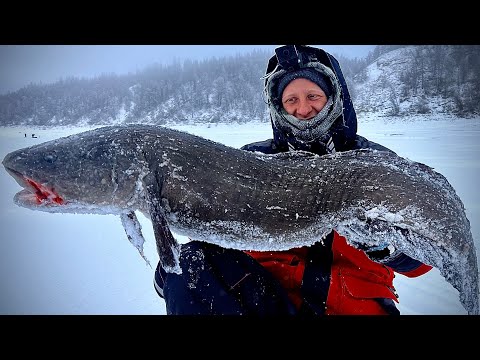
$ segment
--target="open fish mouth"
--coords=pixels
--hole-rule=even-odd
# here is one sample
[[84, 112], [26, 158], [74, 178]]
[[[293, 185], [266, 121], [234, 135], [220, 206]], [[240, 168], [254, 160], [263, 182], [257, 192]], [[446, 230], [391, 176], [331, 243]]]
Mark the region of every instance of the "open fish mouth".
[[63, 198], [53, 189], [28, 177], [17, 171], [10, 168], [6, 168], [9, 174], [16, 180], [18, 184], [24, 188], [15, 195], [16, 202], [24, 205], [35, 206], [53, 206], [62, 205], [65, 203]]

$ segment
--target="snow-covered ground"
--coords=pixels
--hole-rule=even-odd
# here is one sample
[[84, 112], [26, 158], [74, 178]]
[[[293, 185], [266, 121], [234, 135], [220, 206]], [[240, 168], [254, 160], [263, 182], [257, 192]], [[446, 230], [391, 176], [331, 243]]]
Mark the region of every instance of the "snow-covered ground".
[[[13, 196], [21, 188], [2, 168], [0, 172], [0, 184], [3, 194], [0, 200], [1, 223], [0, 254], [0, 314], [165, 314], [165, 306], [152, 287], [154, 269], [148, 266], [127, 239], [119, 217], [111, 215], [55, 214], [29, 210], [13, 205]], [[477, 184], [480, 174], [480, 119], [413, 118], [407, 122], [359, 115], [358, 133], [395, 151], [401, 156], [429, 165], [448, 179], [464, 202], [478, 253], [480, 246], [480, 195]], [[397, 274], [395, 284], [400, 296], [399, 308], [403, 314], [467, 314], [458, 299], [458, 293], [435, 269], [420, 278], [410, 279]], [[172, 126], [237, 148], [246, 143], [271, 138], [270, 123], [251, 123], [246, 125]], [[85, 130], [90, 128], [46, 128], [4, 127], [0, 129], [0, 159], [13, 150]], [[146, 241], [145, 253], [153, 267], [158, 259], [150, 221], [138, 214]], [[180, 243], [188, 240], [179, 236]]]

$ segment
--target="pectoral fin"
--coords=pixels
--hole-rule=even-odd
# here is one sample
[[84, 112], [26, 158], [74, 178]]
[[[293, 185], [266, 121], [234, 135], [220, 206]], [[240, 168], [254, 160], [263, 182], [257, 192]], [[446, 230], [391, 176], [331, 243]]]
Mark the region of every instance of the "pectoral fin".
[[136, 247], [139, 253], [148, 265], [152, 267], [150, 263], [146, 257], [143, 250], [143, 246], [145, 242], [145, 240], [141, 231], [141, 225], [134, 211], [130, 211], [125, 213], [120, 214], [121, 221], [127, 235], [128, 240]]
[[149, 205], [149, 211], [151, 220], [153, 227], [160, 264], [166, 272], [172, 272], [180, 274], [182, 272], [179, 264], [180, 252], [180, 245], [171, 233], [162, 208], [160, 205], [160, 197], [163, 179], [157, 172], [151, 172], [143, 178], [147, 201]]

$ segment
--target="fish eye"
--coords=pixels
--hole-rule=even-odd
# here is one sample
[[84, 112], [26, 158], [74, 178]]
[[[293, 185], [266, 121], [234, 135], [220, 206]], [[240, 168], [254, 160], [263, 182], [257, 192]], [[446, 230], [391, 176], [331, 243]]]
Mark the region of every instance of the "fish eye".
[[57, 156], [56, 152], [52, 151], [54, 152], [49, 153], [44, 156], [44, 160], [49, 163], [54, 163], [56, 161], [57, 157]]

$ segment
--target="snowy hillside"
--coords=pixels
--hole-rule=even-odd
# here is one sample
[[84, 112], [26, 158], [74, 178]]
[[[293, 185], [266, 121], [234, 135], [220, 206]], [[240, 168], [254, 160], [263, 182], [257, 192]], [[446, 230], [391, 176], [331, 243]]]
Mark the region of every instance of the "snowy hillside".
[[476, 75], [464, 69], [463, 65], [465, 56], [459, 60], [455, 57], [457, 49], [453, 47], [417, 46], [408, 46], [384, 54], [371, 64], [360, 74], [355, 77], [352, 90], [354, 103], [358, 113], [372, 112], [377, 116], [407, 116], [417, 114], [427, 114], [436, 115], [461, 111], [468, 106], [475, 91], [472, 87], [473, 79]]

